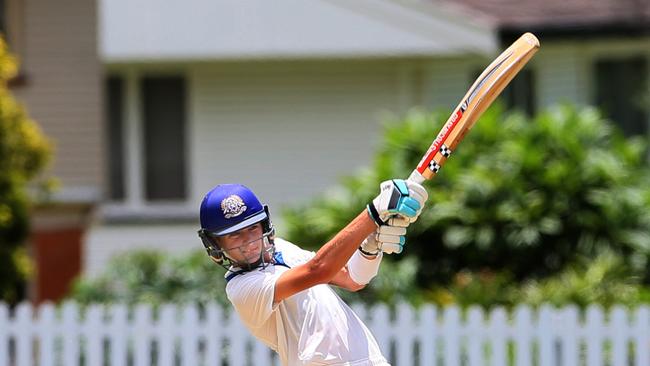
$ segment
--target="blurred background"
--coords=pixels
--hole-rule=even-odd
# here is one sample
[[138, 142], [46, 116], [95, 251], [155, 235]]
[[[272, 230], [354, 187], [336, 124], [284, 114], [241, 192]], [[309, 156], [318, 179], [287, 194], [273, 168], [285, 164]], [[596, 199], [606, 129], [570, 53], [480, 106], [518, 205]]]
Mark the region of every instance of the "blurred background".
[[648, 141], [650, 127], [650, 2], [646, 0], [448, 0], [311, 0], [307, 1], [139, 0], [1, 0], [0, 27], [5, 40], [0, 57], [0, 167], [0, 299], [8, 303], [74, 300], [81, 302], [224, 302], [221, 269], [207, 261], [196, 234], [198, 206], [205, 192], [218, 183], [242, 183], [252, 188], [269, 207], [280, 236], [315, 250], [361, 210], [384, 179], [408, 175], [475, 78], [498, 53], [527, 30], [539, 37], [542, 48], [479, 122], [435, 180], [426, 184], [432, 198], [424, 214], [410, 230], [405, 254], [387, 259], [380, 277], [363, 294], [342, 294], [352, 301], [449, 305], [514, 306], [518, 304], [637, 305], [650, 303], [650, 179]]

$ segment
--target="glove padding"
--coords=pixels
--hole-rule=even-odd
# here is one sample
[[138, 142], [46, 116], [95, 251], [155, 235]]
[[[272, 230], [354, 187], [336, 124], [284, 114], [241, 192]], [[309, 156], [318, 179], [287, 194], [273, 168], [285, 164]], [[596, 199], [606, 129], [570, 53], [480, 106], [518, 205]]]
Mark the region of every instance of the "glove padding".
[[386, 225], [387, 220], [391, 217], [397, 215], [406, 219], [411, 223], [415, 222], [420, 214], [425, 203], [428, 198], [428, 194], [422, 185], [409, 180], [393, 179], [381, 183], [380, 188], [380, 193], [367, 207], [370, 215], [378, 226]]
[[400, 217], [393, 217], [388, 219], [386, 224], [378, 227], [376, 231], [370, 234], [362, 243], [359, 250], [364, 254], [370, 256], [375, 256], [382, 251], [387, 254], [398, 253], [402, 253], [405, 240], [406, 229], [410, 223], [408, 219]]

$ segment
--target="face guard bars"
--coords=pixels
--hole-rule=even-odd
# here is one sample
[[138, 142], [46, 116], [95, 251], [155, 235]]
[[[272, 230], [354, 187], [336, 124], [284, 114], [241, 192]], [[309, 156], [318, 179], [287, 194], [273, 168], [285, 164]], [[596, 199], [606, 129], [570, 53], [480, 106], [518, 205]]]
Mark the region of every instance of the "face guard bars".
[[[198, 234], [208, 255], [218, 264], [228, 270], [232, 266], [240, 268], [245, 271], [249, 271], [259, 267], [265, 268], [269, 264], [273, 263], [273, 257], [275, 248], [273, 240], [275, 233], [275, 229], [268, 219], [262, 222], [264, 232], [261, 238], [243, 244], [229, 251], [238, 250], [249, 245], [254, 241], [262, 239], [262, 247], [259, 254], [259, 258], [252, 262], [238, 262], [234, 260], [227, 255], [227, 251], [220, 248], [217, 242], [217, 236], [204, 229], [198, 230]], [[268, 252], [270, 260], [264, 258]], [[241, 256], [244, 256], [243, 251]]]

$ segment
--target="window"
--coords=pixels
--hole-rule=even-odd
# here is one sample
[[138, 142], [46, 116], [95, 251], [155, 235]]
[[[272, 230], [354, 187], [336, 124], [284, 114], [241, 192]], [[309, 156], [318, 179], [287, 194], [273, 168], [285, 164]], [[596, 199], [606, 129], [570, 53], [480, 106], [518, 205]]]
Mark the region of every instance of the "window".
[[642, 101], [647, 92], [648, 62], [644, 57], [634, 57], [626, 59], [602, 59], [596, 62], [595, 68], [596, 88], [596, 103], [608, 117], [620, 126], [626, 135], [646, 135], [648, 131], [648, 116]]
[[[534, 72], [530, 69], [522, 69], [511, 81], [502, 92], [498, 99], [507, 109], [515, 109], [525, 113], [529, 116], [533, 116], [536, 111], [535, 99]], [[473, 83], [483, 71], [482, 69], [474, 72], [474, 78], [469, 82]]]
[[108, 198], [115, 201], [119, 201], [124, 200], [125, 196], [124, 153], [125, 146], [124, 135], [124, 80], [120, 77], [114, 76], [108, 78], [105, 82], [105, 118], [107, 126], [106, 128], [108, 140], [107, 148], [108, 180]]
[[186, 195], [185, 138], [185, 85], [183, 77], [145, 77], [140, 84], [143, 107], [143, 130], [145, 174], [145, 196], [148, 201], [175, 200], [184, 199]]
[[503, 91], [501, 97], [508, 109], [516, 109], [525, 113], [529, 116], [533, 116], [536, 111], [534, 87], [534, 72], [530, 69], [522, 69], [515, 77], [507, 87]]
[[7, 27], [6, 23], [7, 19], [7, 15], [6, 0], [0, 0], [0, 33], [2, 33], [6, 38], [7, 31]]

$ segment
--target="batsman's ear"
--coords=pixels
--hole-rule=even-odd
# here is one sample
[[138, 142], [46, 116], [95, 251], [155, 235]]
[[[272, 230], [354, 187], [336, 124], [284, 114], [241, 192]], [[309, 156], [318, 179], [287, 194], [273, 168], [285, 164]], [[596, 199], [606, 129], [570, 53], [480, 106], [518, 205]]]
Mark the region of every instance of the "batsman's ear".
[[214, 241], [210, 236], [208, 232], [204, 229], [198, 230], [198, 234], [206, 251], [210, 258], [218, 264], [223, 264], [223, 255]]

